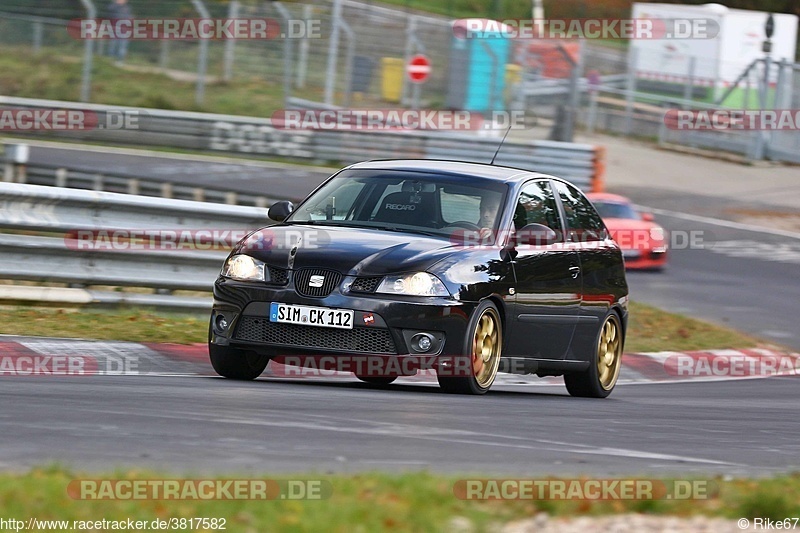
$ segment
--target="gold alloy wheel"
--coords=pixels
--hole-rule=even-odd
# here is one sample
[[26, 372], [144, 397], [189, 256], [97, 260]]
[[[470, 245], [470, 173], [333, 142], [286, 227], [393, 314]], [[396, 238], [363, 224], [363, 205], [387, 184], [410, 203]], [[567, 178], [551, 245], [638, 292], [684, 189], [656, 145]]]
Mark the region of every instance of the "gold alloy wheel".
[[614, 315], [608, 317], [603, 327], [599, 340], [597, 354], [597, 362], [598, 380], [601, 387], [605, 390], [609, 390], [613, 388], [619, 375], [622, 349], [620, 323]]
[[485, 389], [491, 385], [496, 375], [502, 350], [502, 338], [500, 334], [500, 320], [497, 311], [490, 307], [485, 310], [477, 322], [473, 339], [472, 362], [473, 373], [478, 385]]

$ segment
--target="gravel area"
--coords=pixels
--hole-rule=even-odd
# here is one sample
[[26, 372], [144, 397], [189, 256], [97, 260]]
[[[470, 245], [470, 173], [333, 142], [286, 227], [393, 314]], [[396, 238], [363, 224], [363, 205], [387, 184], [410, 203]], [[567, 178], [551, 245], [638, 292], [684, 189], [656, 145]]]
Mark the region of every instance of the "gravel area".
[[[693, 533], [731, 533], [745, 531], [754, 531], [754, 529], [741, 529], [735, 520], [700, 516], [686, 517], [634, 514], [585, 517], [552, 517], [545, 513], [540, 513], [534, 517], [488, 528], [492, 533]], [[469, 519], [462, 517], [454, 517], [446, 530], [450, 533], [475, 533], [476, 529]]]
[[510, 523], [503, 527], [502, 533], [583, 533], [592, 532], [615, 533], [707, 533], [719, 533], [738, 532], [742, 531], [735, 520], [698, 516], [686, 518], [681, 517], [632, 514], [615, 515], [596, 517], [583, 517], [573, 518], [551, 517], [543, 513], [534, 518]]
[[789, 231], [800, 232], [800, 215], [775, 215], [769, 216], [766, 215], [762, 216], [741, 216], [737, 217], [738, 222], [774, 229]]

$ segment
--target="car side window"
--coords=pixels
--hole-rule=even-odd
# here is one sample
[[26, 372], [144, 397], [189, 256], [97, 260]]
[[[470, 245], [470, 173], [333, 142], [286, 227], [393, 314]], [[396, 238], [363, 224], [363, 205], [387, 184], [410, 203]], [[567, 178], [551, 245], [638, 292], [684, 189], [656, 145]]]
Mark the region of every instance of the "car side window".
[[605, 226], [599, 214], [589, 200], [574, 186], [560, 182], [555, 182], [555, 186], [561, 200], [565, 214], [565, 219], [570, 242], [582, 242], [602, 240], [606, 238]]
[[455, 193], [449, 193], [443, 190], [440, 192], [441, 212], [445, 224], [449, 224], [459, 221], [465, 221], [474, 222], [480, 218], [480, 210], [481, 198], [478, 196]]
[[540, 180], [524, 186], [519, 196], [513, 218], [515, 229], [519, 230], [526, 225], [534, 223], [545, 225], [560, 234], [561, 230], [561, 223], [555, 198], [548, 181]]

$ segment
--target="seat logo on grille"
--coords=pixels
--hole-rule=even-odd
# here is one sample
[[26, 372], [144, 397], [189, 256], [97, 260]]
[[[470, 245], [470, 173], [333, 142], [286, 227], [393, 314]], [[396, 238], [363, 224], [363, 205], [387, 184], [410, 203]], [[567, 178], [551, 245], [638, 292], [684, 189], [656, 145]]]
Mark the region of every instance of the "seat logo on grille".
[[324, 281], [325, 277], [321, 275], [311, 275], [309, 281], [309, 287], [315, 288], [319, 288], [323, 286]]

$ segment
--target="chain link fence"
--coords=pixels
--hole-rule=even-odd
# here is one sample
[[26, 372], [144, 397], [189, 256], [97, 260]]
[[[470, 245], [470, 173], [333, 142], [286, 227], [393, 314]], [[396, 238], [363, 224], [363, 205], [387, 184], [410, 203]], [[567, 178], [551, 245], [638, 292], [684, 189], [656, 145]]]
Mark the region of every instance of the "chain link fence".
[[[286, 39], [222, 41], [174, 40], [129, 41], [124, 69], [166, 73], [182, 81], [197, 80], [199, 84], [224, 82], [241, 83], [264, 81], [282, 86], [287, 107], [389, 107], [460, 108], [466, 97], [458, 92], [469, 81], [463, 63], [465, 56], [457, 54], [452, 19], [352, 0], [341, 0], [338, 14], [333, 2], [328, 0], [314, 3], [244, 2], [214, 2], [207, 0], [202, 3], [212, 18], [270, 18], [280, 23], [284, 34], [292, 24], [300, 33], [317, 30], [316, 35]], [[568, 58], [552, 58], [553, 51], [515, 42], [510, 45], [506, 57], [500, 57], [492, 67], [493, 82], [501, 93], [482, 112], [494, 107], [537, 110], [545, 118], [555, 118], [557, 109], [570, 102], [570, 79], [577, 67], [574, 43], [567, 44]], [[0, 42], [10, 54], [16, 49], [84, 60], [85, 43], [69, 36], [64, 30], [67, 21], [88, 16], [76, 1], [56, 0], [46, 5], [38, 1], [23, 9], [22, 2], [14, 13], [0, 5]], [[191, 0], [170, 0], [160, 3], [129, 1], [135, 18], [165, 17], [196, 18], [202, 14]], [[414, 54], [427, 55], [432, 69], [424, 84], [411, 84], [404, 69]], [[109, 41], [94, 41], [93, 54], [101, 56], [109, 52]], [[108, 6], [95, 2], [98, 16], [105, 16]], [[198, 89], [198, 104], [202, 103], [202, 90]]]
[[[722, 81], [720, 70], [732, 69], [666, 47], [658, 52], [631, 49], [624, 41], [510, 39], [506, 49], [491, 49], [480, 39], [456, 39], [451, 18], [355, 0], [300, 2], [166, 0], [161, 2], [129, 1], [136, 18], [268, 18], [278, 22], [286, 38], [243, 40], [131, 40], [122, 68], [167, 74], [173, 79], [197, 83], [196, 104], [201, 105], [206, 84], [267, 84], [284, 95], [283, 107], [327, 108], [336, 107], [367, 108], [419, 107], [441, 109], [526, 110], [536, 127], [524, 133], [528, 138], [572, 140], [576, 128], [657, 139], [662, 142], [738, 152], [748, 158], [768, 157], [796, 161], [800, 141], [798, 132], [706, 132], [689, 135], [667, 128], [663, 117], [668, 109], [764, 108], [763, 66], [757, 62], [734, 83]], [[66, 21], [88, 16], [80, 0], [6, 0], [0, 4], [0, 54], [30, 53], [54, 55], [77, 62], [87, 60], [86, 45], [65, 32]], [[800, 109], [800, 77], [797, 64], [772, 62], [769, 108]], [[425, 84], [411, 84], [404, 69], [414, 54], [426, 54], [432, 66]], [[466, 65], [480, 51], [492, 65], [476, 77]], [[95, 57], [108, 53], [108, 41], [94, 41], [92, 53]], [[99, 16], [107, 14], [107, 3], [94, 2]], [[479, 104], [470, 93], [490, 92]], [[14, 82], [0, 78], [0, 92], [10, 92], [2, 84]], [[729, 93], [725, 101], [718, 101], [724, 91]], [[478, 49], [465, 53], [465, 45]]]
[[[795, 63], [775, 66], [780, 69], [778, 77], [779, 82], [776, 87], [776, 98], [775, 107], [781, 109], [800, 110], [800, 64]], [[766, 146], [767, 156], [772, 159], [800, 163], [800, 131], [774, 131]], [[796, 125], [800, 128], [800, 124]]]

